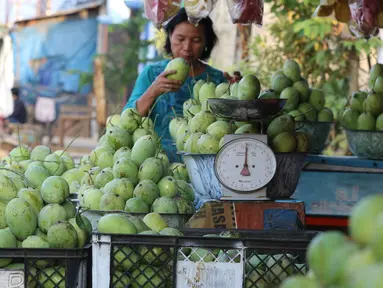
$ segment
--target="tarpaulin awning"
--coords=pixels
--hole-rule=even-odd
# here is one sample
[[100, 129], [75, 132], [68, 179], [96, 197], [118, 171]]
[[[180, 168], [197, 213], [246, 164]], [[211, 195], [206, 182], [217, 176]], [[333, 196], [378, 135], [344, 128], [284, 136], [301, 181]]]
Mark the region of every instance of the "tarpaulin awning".
[[14, 71], [16, 79], [21, 87], [28, 87], [27, 101], [34, 103], [36, 96], [55, 97], [61, 93], [80, 93], [85, 94], [90, 92], [91, 88], [91, 82], [83, 86], [82, 80], [88, 73], [93, 73], [93, 58], [96, 53], [98, 29], [97, 21], [94, 16], [93, 18], [83, 19], [78, 18], [72, 19], [53, 18], [40, 21], [35, 24], [16, 29], [11, 34], [13, 40], [14, 62]]

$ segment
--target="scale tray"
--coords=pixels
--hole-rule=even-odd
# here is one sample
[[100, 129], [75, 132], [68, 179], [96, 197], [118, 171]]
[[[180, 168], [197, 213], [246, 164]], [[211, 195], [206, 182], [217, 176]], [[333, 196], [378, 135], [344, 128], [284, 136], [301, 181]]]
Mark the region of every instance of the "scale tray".
[[252, 120], [261, 120], [273, 117], [277, 115], [282, 109], [286, 103], [287, 99], [267, 99], [243, 100], [238, 100], [215, 98], [209, 98], [208, 103], [212, 112], [216, 117], [223, 118], [229, 118], [233, 120], [243, 121]]

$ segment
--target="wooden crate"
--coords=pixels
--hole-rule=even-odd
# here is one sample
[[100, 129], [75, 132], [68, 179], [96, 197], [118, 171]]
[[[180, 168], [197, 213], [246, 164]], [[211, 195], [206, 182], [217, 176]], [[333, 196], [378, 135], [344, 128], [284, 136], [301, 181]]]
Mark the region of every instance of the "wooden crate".
[[87, 106], [65, 105], [61, 105], [60, 108], [60, 115], [58, 121], [58, 126], [59, 144], [62, 148], [64, 145], [64, 137], [74, 136], [78, 134], [83, 137], [91, 137], [90, 124], [91, 126], [91, 120], [96, 118], [92, 116], [93, 108]]

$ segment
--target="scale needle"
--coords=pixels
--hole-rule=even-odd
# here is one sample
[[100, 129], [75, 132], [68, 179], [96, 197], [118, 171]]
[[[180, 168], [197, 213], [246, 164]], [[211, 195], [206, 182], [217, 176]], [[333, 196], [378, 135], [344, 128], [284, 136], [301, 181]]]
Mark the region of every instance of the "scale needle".
[[246, 142], [245, 147], [245, 160], [242, 171], [241, 171], [240, 175], [245, 176], [249, 176], [251, 175], [249, 170], [248, 167], [247, 159], [248, 157], [248, 147]]

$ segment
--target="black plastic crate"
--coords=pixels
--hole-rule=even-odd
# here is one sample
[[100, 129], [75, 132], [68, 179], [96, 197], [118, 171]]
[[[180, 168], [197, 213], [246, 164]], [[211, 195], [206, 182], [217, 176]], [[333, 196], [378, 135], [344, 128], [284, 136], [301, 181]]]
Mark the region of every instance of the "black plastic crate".
[[[286, 277], [299, 273], [304, 274], [307, 270], [305, 259], [306, 250], [309, 243], [317, 232], [261, 231], [234, 230], [240, 234], [240, 238], [210, 238], [201, 236], [209, 234], [220, 234], [221, 230], [213, 229], [183, 229], [185, 236], [181, 237], [141, 235], [104, 235], [96, 234], [94, 240], [101, 236], [110, 236], [110, 268], [109, 287], [115, 288], [126, 287], [130, 284], [133, 288], [166, 287], [164, 288], [177, 287], [177, 276], [179, 280], [182, 273], [189, 275], [184, 278], [183, 282], [188, 282], [189, 287], [222, 287], [223, 283], [233, 283], [231, 287], [235, 287], [239, 280], [246, 288], [277, 287]], [[204, 278], [198, 279], [199, 269], [214, 269], [215, 265], [221, 268], [223, 272], [212, 281], [204, 283]], [[191, 274], [187, 267], [191, 267], [196, 270]], [[205, 274], [212, 275], [211, 270], [206, 270]]]
[[0, 249], [0, 259], [12, 258], [11, 267], [1, 267], [0, 271], [8, 270], [9, 271], [23, 271], [24, 285], [21, 287], [30, 288], [82, 288], [91, 287], [91, 282], [87, 278], [89, 273], [88, 269], [91, 264], [91, 246], [89, 243], [86, 247], [77, 249], [56, 249], [14, 248]]

